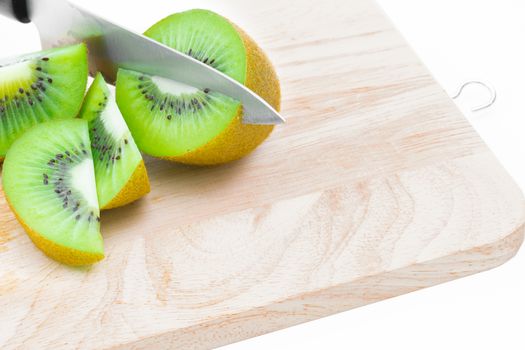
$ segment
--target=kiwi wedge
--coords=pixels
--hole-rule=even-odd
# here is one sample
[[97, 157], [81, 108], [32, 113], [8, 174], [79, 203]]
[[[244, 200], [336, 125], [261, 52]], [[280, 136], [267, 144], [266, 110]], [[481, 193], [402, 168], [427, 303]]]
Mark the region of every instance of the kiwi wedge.
[[60, 119], [75, 118], [80, 108], [86, 88], [88, 71], [87, 50], [85, 44], [79, 44], [74, 46], [64, 47], [26, 55], [13, 59], [11, 64], [0, 66], [0, 160], [4, 158], [7, 151], [14, 141], [25, 131], [36, 124], [53, 119]]
[[[216, 165], [239, 159], [251, 152], [266, 139], [273, 130], [273, 126], [243, 125], [242, 120], [243, 112], [241, 103], [229, 97], [208, 89], [198, 89], [160, 77], [127, 70], [119, 70], [116, 91], [118, 105], [140, 149], [149, 155], [188, 164], [203, 165]], [[240, 29], [222, 16], [207, 10], [193, 10], [168, 16], [146, 31], [145, 35], [177, 50], [183, 52], [224, 73], [253, 90], [278, 110], [280, 109], [280, 87], [277, 75], [269, 59], [251, 38]]]
[[80, 113], [79, 117], [88, 121], [95, 171], [96, 184], [99, 204], [102, 210], [115, 208], [123, 206], [139, 199], [150, 191], [150, 185], [146, 169], [140, 152], [117, 106], [114, 94], [109, 88], [101, 74], [99, 73], [89, 89]]
[[42, 123], [32, 128], [13, 143], [5, 158], [2, 177], [5, 196], [11, 208], [35, 245], [50, 257], [60, 262], [73, 266], [90, 265], [104, 258], [103, 242], [100, 232], [100, 220], [93, 163], [87, 121], [75, 119], [69, 119]]

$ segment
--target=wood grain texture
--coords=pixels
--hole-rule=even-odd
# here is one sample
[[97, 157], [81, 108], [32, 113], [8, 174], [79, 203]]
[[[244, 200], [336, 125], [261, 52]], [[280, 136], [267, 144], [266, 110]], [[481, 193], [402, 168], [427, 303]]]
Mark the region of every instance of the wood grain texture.
[[196, 169], [148, 159], [153, 191], [149, 197], [129, 207], [105, 213], [102, 218], [107, 254], [105, 262], [88, 269], [69, 269], [45, 258], [30, 242], [0, 196], [0, 349], [183, 349], [215, 347], [490, 269], [502, 264], [514, 255], [523, 241], [525, 205], [519, 189], [375, 4], [367, 0], [328, 0], [321, 6], [311, 0], [253, 2], [226, 0], [210, 7], [227, 14], [261, 43], [277, 66], [283, 85], [283, 113], [290, 122], [278, 129], [266, 144], [245, 160], [219, 168]]

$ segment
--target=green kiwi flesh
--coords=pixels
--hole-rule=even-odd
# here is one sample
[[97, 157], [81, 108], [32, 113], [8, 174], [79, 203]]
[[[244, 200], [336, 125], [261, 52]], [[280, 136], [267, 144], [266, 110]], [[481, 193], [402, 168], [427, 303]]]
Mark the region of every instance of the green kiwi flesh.
[[158, 157], [168, 157], [182, 155], [192, 151], [206, 144], [224, 130], [238, 113], [241, 105], [236, 101], [224, 95], [206, 90], [194, 90], [190, 87], [159, 77], [154, 77], [128, 70], [119, 70], [116, 91], [118, 105], [140, 149], [150, 155]]
[[100, 207], [105, 208], [126, 185], [141, 161], [142, 157], [126, 124], [117, 106], [114, 95], [99, 72], [87, 93], [84, 104], [78, 117], [88, 121], [94, 162], [98, 198]]
[[243, 84], [245, 83], [247, 72], [246, 51], [244, 43], [236, 28], [225, 18], [211, 11], [199, 9], [195, 9], [184, 12], [173, 14], [156, 23], [146, 31], [144, 35], [186, 54], [218, 70]]
[[[242, 105], [236, 100], [205, 88], [197, 89], [163, 78], [120, 69], [117, 80], [117, 102], [140, 149], [155, 157], [177, 157], [191, 152], [205, 145], [222, 133], [241, 112]], [[206, 64], [211, 66], [244, 84], [246, 79], [246, 49], [240, 35], [228, 20], [212, 12], [204, 10], [193, 10], [176, 14], [162, 20], [146, 31], [145, 35], [177, 50], [185, 53]]]
[[37, 125], [22, 135], [12, 146], [8, 152], [3, 167], [3, 189], [10, 204], [22, 223], [40, 236], [60, 246], [87, 253], [103, 254], [103, 242], [100, 233], [100, 218], [87, 121], [70, 119], [47, 122]]
[[79, 111], [84, 95], [87, 82], [88, 67], [87, 58], [87, 50], [85, 44], [59, 48], [23, 56], [13, 59], [11, 64], [0, 66], [0, 159], [4, 157], [11, 144], [25, 131], [36, 124], [53, 119], [59, 119], [74, 118]]

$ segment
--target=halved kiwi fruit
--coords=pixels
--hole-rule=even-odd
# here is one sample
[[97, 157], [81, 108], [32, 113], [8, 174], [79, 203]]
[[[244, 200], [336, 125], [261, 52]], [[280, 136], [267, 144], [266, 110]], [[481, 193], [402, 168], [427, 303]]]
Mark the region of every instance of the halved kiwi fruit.
[[0, 160], [4, 158], [7, 151], [11, 145], [23, 132], [36, 124], [53, 119], [59, 119], [74, 118], [79, 111], [84, 95], [87, 82], [88, 67], [87, 58], [87, 50], [84, 44], [71, 46], [25, 55], [12, 60], [12, 63], [0, 67]]
[[[238, 101], [208, 89], [199, 90], [161, 77], [153, 76], [127, 70], [120, 70], [117, 79], [117, 103], [140, 149], [153, 156], [189, 164], [204, 165], [220, 164], [239, 159], [252, 151], [269, 136], [274, 127], [247, 125], [242, 124], [242, 106]], [[192, 10], [167, 17], [146, 31], [146, 35], [177, 50], [185, 53], [217, 69], [250, 88], [279, 111], [280, 105], [280, 85], [273, 66], [267, 57], [251, 38], [235, 25], [219, 15], [207, 10]]]
[[93, 155], [99, 205], [102, 210], [116, 208], [130, 203], [150, 192], [150, 186], [148, 176], [142, 157], [128, 128], [117, 106], [113, 92], [109, 88], [99, 72], [87, 93], [84, 104], [78, 117], [88, 121]]
[[53, 259], [69, 265], [90, 265], [104, 258], [103, 242], [100, 232], [100, 216], [96, 189], [95, 176], [87, 122], [76, 119], [70, 119], [43, 123], [30, 129], [15, 142], [7, 153], [2, 173], [3, 187], [7, 201], [18, 219], [36, 246]]

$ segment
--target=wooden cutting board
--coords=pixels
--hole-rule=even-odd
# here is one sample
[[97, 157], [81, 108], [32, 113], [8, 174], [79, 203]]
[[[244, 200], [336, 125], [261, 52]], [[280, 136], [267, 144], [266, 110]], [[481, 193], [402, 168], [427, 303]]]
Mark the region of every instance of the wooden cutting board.
[[290, 122], [276, 131], [268, 142], [248, 159], [220, 168], [196, 169], [148, 159], [153, 191], [147, 198], [127, 208], [105, 213], [102, 218], [107, 248], [107, 260], [89, 269], [71, 269], [47, 259], [33, 246], [0, 197], [0, 349], [174, 349], [209, 348], [237, 341], [496, 267], [515, 255], [523, 239], [525, 206], [521, 191], [376, 5], [368, 0], [289, 0], [244, 1], [228, 0], [210, 7], [224, 12], [251, 33], [268, 52], [282, 77], [284, 114]]

